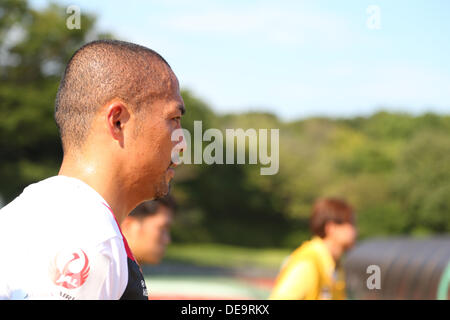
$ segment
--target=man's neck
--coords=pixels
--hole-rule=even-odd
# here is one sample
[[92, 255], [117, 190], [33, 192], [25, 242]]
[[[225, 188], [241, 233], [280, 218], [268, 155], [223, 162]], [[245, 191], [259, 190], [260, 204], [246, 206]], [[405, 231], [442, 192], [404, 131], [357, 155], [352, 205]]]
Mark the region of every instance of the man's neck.
[[61, 175], [76, 178], [87, 184], [100, 194], [111, 208], [119, 225], [125, 218], [129, 212], [126, 193], [124, 189], [124, 184], [120, 181], [120, 176], [110, 173], [113, 172], [119, 172], [118, 170], [113, 168], [98, 160], [90, 160], [83, 159], [83, 161], [77, 158], [65, 156], [58, 175]]

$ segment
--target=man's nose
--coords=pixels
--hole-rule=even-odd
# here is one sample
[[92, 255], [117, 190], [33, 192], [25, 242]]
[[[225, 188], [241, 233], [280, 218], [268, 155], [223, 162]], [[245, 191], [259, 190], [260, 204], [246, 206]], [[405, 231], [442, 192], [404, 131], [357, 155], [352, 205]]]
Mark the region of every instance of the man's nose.
[[187, 149], [187, 145], [183, 130], [181, 129], [176, 129], [172, 134], [171, 139], [174, 144], [175, 142], [175, 144], [172, 149], [171, 153], [172, 163], [176, 164], [177, 165], [181, 164], [180, 153]]
[[179, 153], [184, 151], [187, 147], [186, 139], [185, 138], [184, 133], [181, 129], [181, 132], [178, 137], [178, 140], [174, 148]]
[[174, 131], [172, 135], [172, 141], [176, 142], [176, 144], [174, 148], [175, 149], [179, 152], [180, 152], [184, 151], [187, 147], [186, 140], [185, 138], [183, 129], [179, 128]]

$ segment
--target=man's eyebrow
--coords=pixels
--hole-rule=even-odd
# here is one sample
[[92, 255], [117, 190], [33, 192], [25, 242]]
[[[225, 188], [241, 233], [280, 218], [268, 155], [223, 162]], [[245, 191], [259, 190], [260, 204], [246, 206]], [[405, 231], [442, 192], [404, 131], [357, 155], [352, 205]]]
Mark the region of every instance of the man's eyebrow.
[[183, 115], [184, 115], [186, 111], [185, 108], [186, 107], [182, 104], [180, 104], [176, 107], [180, 110], [182, 116]]

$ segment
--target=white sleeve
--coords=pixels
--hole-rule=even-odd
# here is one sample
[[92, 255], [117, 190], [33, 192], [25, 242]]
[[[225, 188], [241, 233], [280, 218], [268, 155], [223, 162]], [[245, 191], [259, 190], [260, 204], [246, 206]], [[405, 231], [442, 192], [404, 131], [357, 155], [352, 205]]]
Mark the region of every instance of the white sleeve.
[[53, 287], [52, 294], [54, 298], [74, 300], [82, 299], [97, 300], [116, 300], [120, 298], [125, 290], [128, 280], [128, 275], [127, 258], [122, 239], [118, 237], [114, 237], [102, 243], [94, 248], [67, 248], [57, 254], [55, 258], [50, 272]]

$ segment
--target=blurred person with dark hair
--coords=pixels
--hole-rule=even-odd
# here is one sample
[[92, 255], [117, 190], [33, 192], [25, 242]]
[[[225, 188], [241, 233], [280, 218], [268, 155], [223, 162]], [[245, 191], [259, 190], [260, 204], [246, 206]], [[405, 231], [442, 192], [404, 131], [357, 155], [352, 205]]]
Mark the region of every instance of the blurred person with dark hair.
[[311, 240], [305, 242], [291, 254], [283, 265], [269, 299], [286, 300], [305, 299], [309, 300], [328, 299], [345, 299], [345, 285], [343, 271], [337, 267], [343, 254], [353, 246], [357, 235], [355, 226], [354, 209], [343, 200], [331, 198], [324, 198], [316, 201], [313, 207], [310, 223], [311, 230], [314, 236]]
[[122, 232], [126, 238], [136, 260], [141, 264], [158, 264], [162, 259], [165, 253], [166, 248], [171, 240], [170, 233], [170, 229], [176, 208], [176, 204], [172, 196], [168, 195], [159, 199], [144, 202], [139, 205], [131, 212], [129, 216], [125, 218], [121, 225]]

